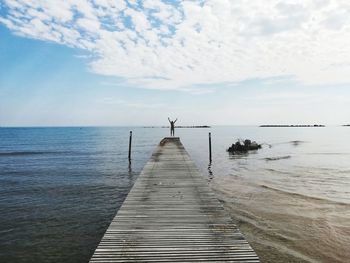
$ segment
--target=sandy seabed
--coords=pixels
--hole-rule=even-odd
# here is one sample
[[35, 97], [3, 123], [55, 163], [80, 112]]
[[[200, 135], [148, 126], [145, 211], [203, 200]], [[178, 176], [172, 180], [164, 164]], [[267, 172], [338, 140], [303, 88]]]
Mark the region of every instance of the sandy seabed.
[[211, 184], [218, 197], [241, 231], [257, 253], [262, 262], [330, 262], [339, 263], [347, 262], [350, 258], [350, 204], [340, 203], [279, 190], [263, 185], [259, 185], [244, 181], [240, 178], [232, 176], [215, 178]]

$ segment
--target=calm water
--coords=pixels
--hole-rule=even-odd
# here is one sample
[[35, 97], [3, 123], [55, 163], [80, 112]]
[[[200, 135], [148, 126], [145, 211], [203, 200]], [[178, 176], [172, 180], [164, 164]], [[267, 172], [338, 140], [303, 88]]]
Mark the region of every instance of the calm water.
[[[224, 205], [258, 253], [264, 262], [346, 262], [350, 257], [349, 247], [350, 241], [350, 143], [350, 127], [302, 128], [265, 128], [232, 126], [207, 129], [178, 129], [177, 134]], [[87, 262], [132, 185], [161, 138], [168, 135], [168, 130], [159, 128], [0, 128], [0, 262]], [[249, 138], [265, 144], [262, 150], [241, 156], [232, 156], [224, 150], [238, 138]], [[133, 144], [133, 160], [130, 167], [127, 158], [129, 129], [134, 131]], [[208, 131], [213, 137], [213, 164], [208, 166]]]

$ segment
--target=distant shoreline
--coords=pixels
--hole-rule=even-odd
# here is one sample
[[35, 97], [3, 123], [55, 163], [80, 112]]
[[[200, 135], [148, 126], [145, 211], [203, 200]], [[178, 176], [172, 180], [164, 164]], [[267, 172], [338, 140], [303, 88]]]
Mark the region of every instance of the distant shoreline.
[[[175, 126], [175, 128], [211, 128], [211, 126], [205, 125], [202, 125], [198, 126]], [[169, 128], [169, 126], [145, 126], [142, 128]]]
[[325, 125], [321, 125], [316, 124], [312, 125], [261, 125], [258, 127], [275, 127], [279, 128], [280, 127], [298, 127], [296, 128], [301, 127], [325, 127]]

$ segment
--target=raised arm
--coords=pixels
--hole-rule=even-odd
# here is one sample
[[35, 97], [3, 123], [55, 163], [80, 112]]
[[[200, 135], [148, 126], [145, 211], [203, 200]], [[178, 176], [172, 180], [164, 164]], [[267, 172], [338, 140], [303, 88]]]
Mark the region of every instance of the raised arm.
[[169, 117], [168, 118], [169, 123], [171, 123], [171, 121]]
[[176, 123], [177, 119], [176, 117], [176, 120], [173, 122]]

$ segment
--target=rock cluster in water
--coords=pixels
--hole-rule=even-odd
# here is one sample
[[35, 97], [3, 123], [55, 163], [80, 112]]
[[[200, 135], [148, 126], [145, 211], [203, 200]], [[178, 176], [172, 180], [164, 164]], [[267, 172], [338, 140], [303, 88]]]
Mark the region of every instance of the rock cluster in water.
[[261, 148], [262, 146], [254, 141], [252, 142], [251, 140], [247, 139], [243, 142], [240, 140], [230, 146], [227, 151], [231, 153], [236, 154], [245, 153], [251, 150], [257, 150]]

